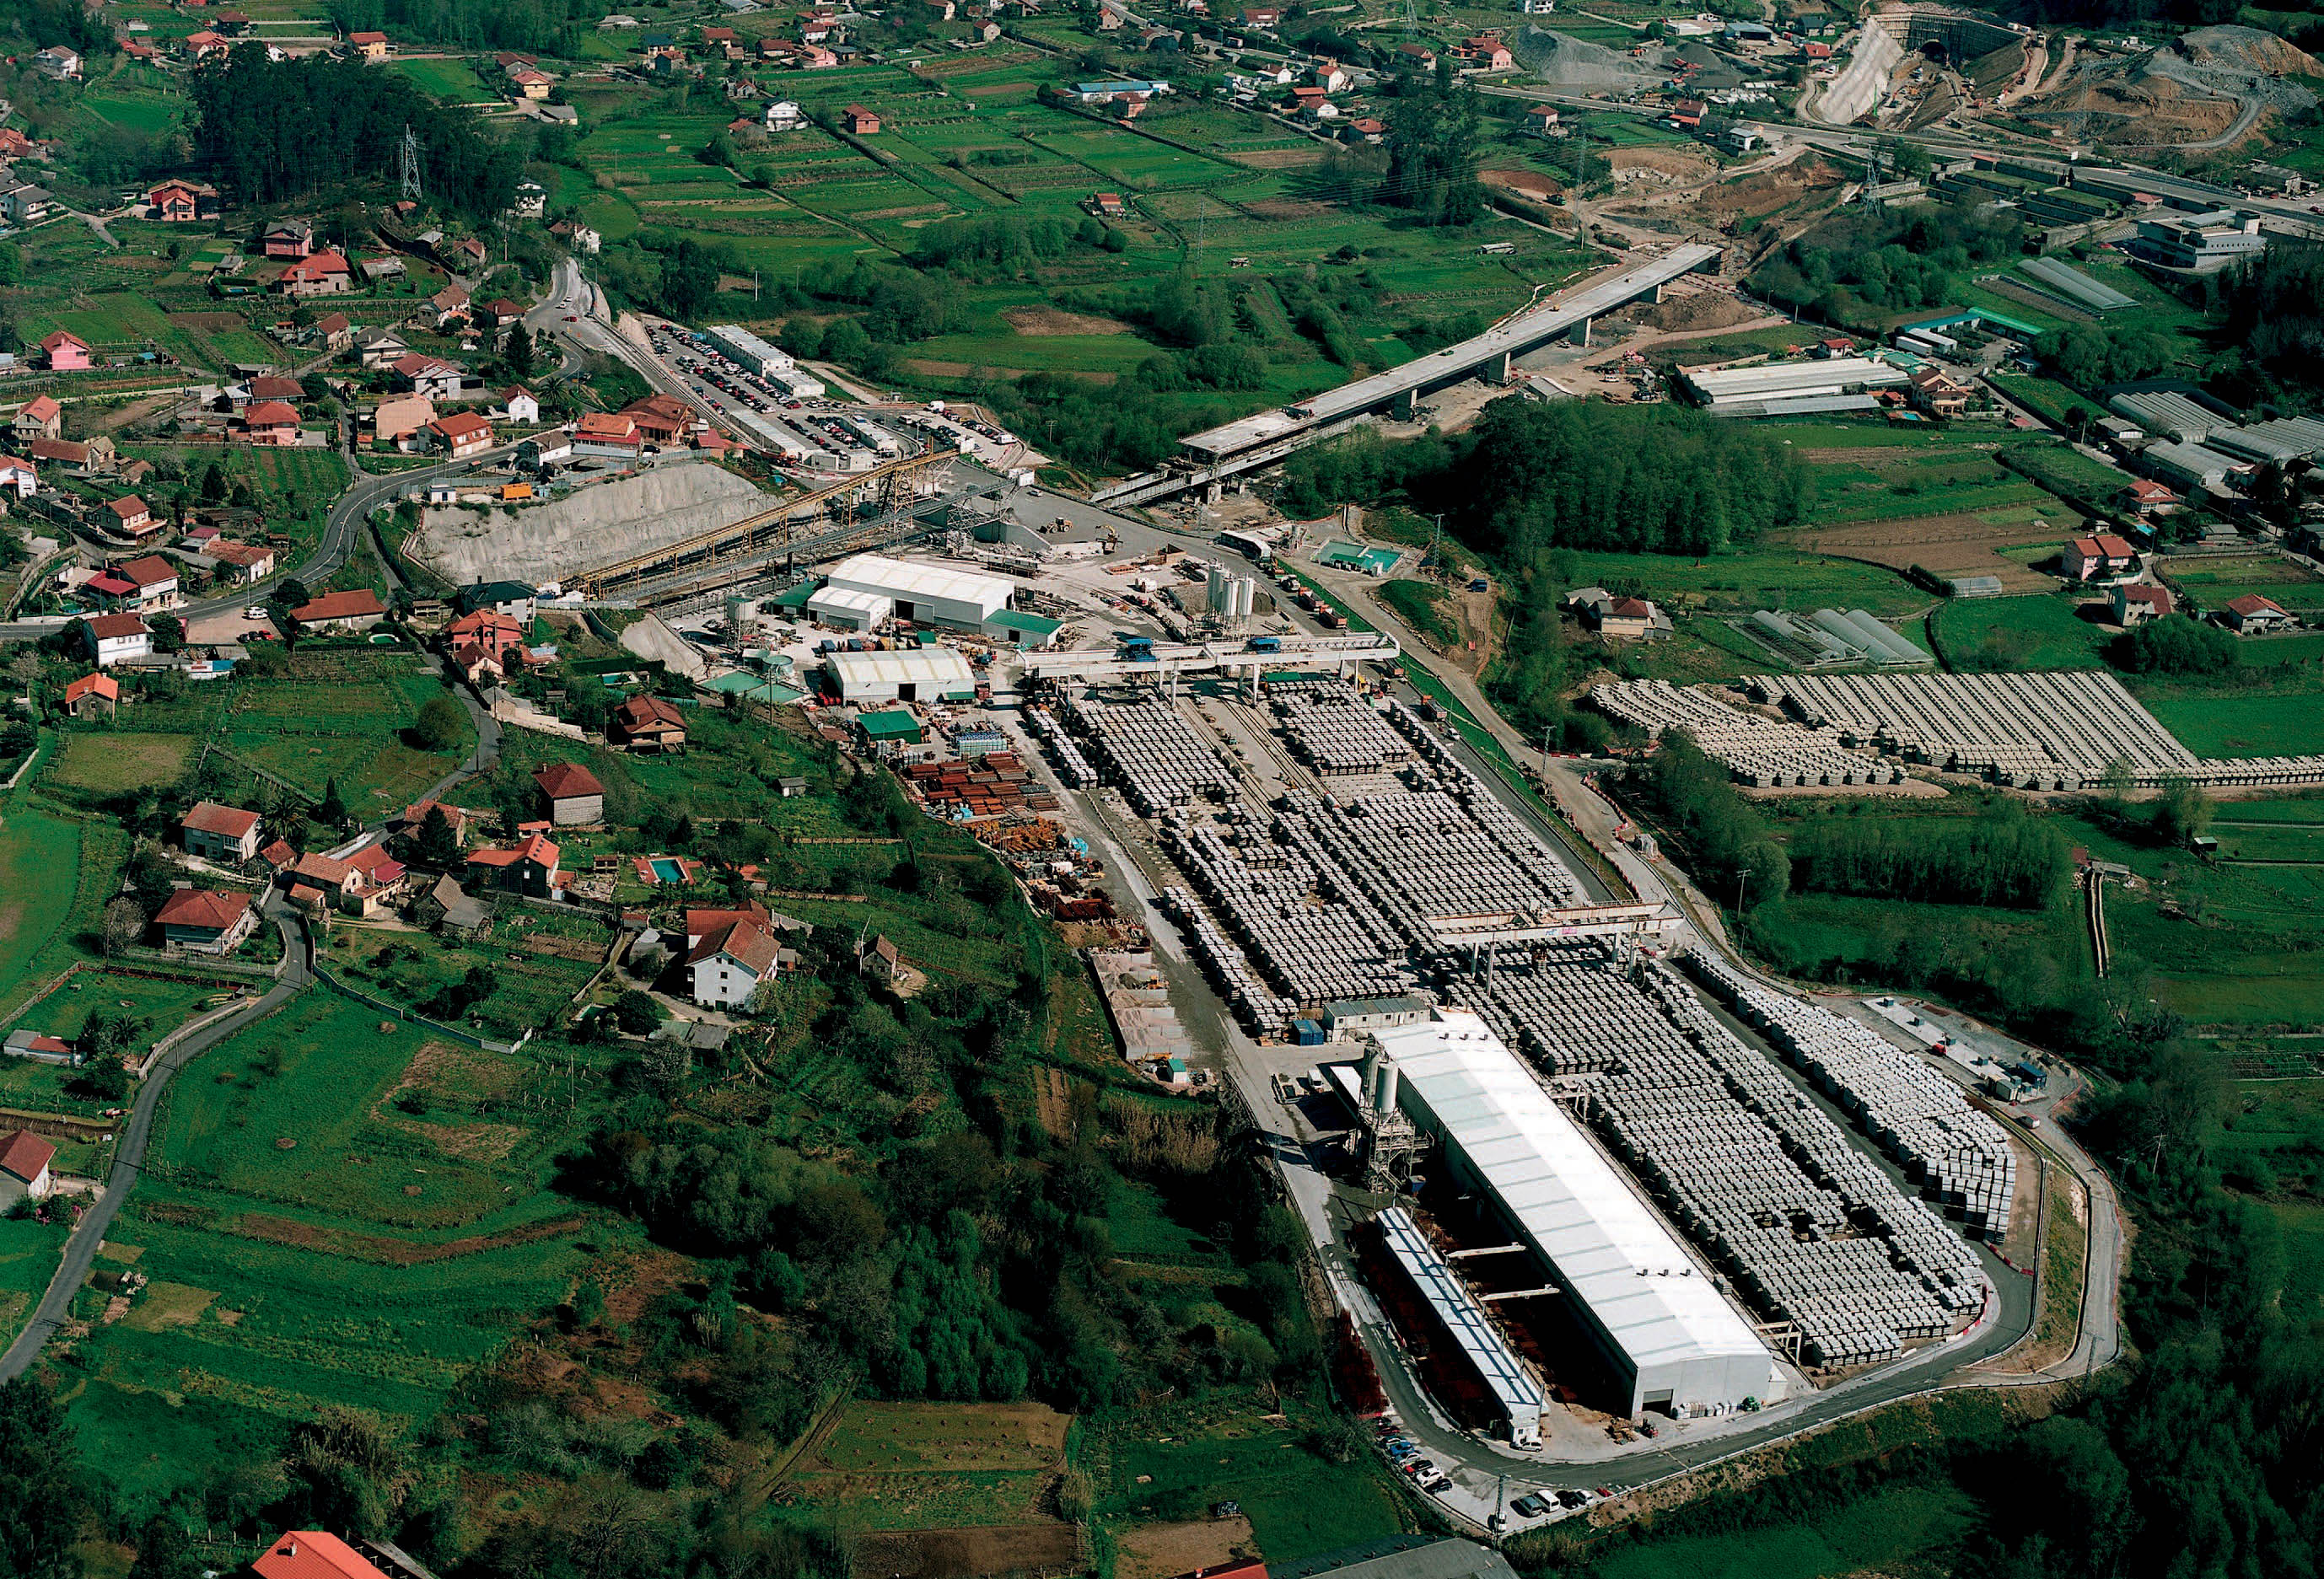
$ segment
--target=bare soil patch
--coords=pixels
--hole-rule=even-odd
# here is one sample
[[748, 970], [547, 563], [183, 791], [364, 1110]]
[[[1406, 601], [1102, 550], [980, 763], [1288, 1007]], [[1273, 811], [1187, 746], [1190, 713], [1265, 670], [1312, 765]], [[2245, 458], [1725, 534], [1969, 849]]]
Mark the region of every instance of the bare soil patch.
[[[2000, 522], [1971, 511], [1851, 524], [1794, 534], [1794, 541], [1816, 551], [1903, 569], [1917, 565], [1940, 574], [1989, 574], [1998, 577], [2006, 592], [2046, 592], [2055, 585], [2054, 580], [2000, 554], [1999, 550], [2042, 539], [2043, 530], [2021, 522]], [[2070, 519], [2050, 528], [2063, 535], [2077, 523]]]
[[1553, 196], [1564, 190], [1563, 184], [1544, 172], [1521, 169], [1490, 169], [1479, 171], [1479, 180], [1489, 186], [1497, 187], [1538, 201], [1546, 201]]
[[[1043, 370], [997, 365], [971, 364], [964, 362], [910, 358], [905, 364], [908, 369], [934, 378], [967, 379], [982, 371], [1003, 376], [1014, 376]], [[1120, 375], [1111, 372], [1088, 372], [1077, 371], [1065, 375], [1096, 385], [1111, 385]], [[803, 895], [807, 897], [825, 898], [831, 896], [816, 894]]]
[[1019, 334], [1032, 336], [1082, 335], [1119, 335], [1132, 333], [1131, 326], [1105, 316], [1072, 312], [1052, 307], [1023, 306], [1004, 308], [1000, 316]]
[[1760, 317], [1760, 310], [1722, 292], [1705, 291], [1683, 295], [1667, 295], [1663, 302], [1636, 306], [1627, 314], [1641, 323], [1665, 331], [1690, 332], [1727, 328]]
[[1117, 1579], [1169, 1579], [1257, 1553], [1250, 1520], [1238, 1515], [1232, 1518], [1143, 1526], [1120, 1534], [1118, 1540]]
[[1256, 150], [1239, 151], [1222, 151], [1220, 157], [1238, 165], [1254, 169], [1269, 170], [1306, 168], [1320, 163], [1325, 156], [1325, 151], [1320, 147], [1312, 146], [1294, 149]]
[[1677, 179], [1707, 178], [1717, 173], [1716, 161], [1700, 149], [1643, 146], [1612, 150], [1607, 156], [1609, 167], [1615, 171], [1650, 170]]
[[1075, 1528], [1059, 1522], [985, 1528], [890, 1531], [867, 1534], [857, 1538], [852, 1553], [856, 1572], [894, 1575], [896, 1579], [979, 1579], [984, 1575], [1076, 1572], [1083, 1565]]
[[1303, 221], [1322, 218], [1335, 212], [1331, 205], [1308, 200], [1282, 198], [1273, 198], [1240, 205], [1247, 212], [1257, 217], [1274, 220]]
[[177, 326], [211, 333], [226, 332], [244, 329], [250, 326], [247, 319], [240, 313], [189, 311], [166, 314], [170, 322]]
[[222, 1230], [242, 1236], [380, 1264], [410, 1266], [465, 1257], [492, 1250], [537, 1242], [576, 1232], [585, 1225], [578, 1216], [554, 1218], [486, 1235], [474, 1235], [432, 1244], [331, 1228], [260, 1214], [241, 1214], [219, 1225]]
[[204, 1310], [218, 1297], [215, 1291], [170, 1282], [157, 1281], [149, 1285], [123, 1321], [134, 1330], [155, 1332], [171, 1327], [195, 1326]]
[[1760, 216], [1784, 209], [1811, 193], [1840, 186], [1846, 178], [1838, 169], [1820, 158], [1802, 158], [1782, 167], [1709, 186], [1699, 195], [1698, 204], [1706, 214], [1722, 216]]

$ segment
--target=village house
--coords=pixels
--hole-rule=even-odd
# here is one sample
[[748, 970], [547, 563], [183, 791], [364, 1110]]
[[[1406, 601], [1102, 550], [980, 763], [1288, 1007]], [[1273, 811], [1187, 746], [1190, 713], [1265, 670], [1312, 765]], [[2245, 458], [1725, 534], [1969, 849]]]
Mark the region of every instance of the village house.
[[725, 923], [691, 944], [686, 961], [691, 1001], [700, 1006], [735, 1007], [748, 1005], [762, 983], [776, 974], [786, 952], [771, 934], [752, 920], [737, 918]]
[[2112, 590], [2112, 606], [2115, 624], [2126, 628], [2169, 614], [2173, 609], [2173, 601], [2168, 589], [2159, 585], [2116, 582]]
[[118, 533], [134, 537], [143, 535], [154, 527], [155, 521], [149, 506], [139, 496], [131, 495], [108, 501], [104, 509], [114, 519], [110, 524]]
[[198, 65], [212, 60], [224, 59], [230, 51], [231, 46], [228, 41], [213, 30], [203, 29], [187, 35], [181, 41], [180, 46], [189, 59]]
[[1508, 70], [1514, 65], [1514, 56], [1500, 37], [1488, 34], [1467, 38], [1455, 52], [1468, 69], [1489, 72]]
[[664, 445], [675, 443], [694, 427], [697, 419], [692, 409], [672, 396], [658, 394], [640, 399], [622, 409], [622, 414], [632, 419], [643, 439]]
[[411, 353], [410, 343], [393, 330], [383, 328], [368, 328], [356, 333], [354, 344], [364, 367], [373, 369], [390, 367]]
[[100, 669], [124, 661], [145, 657], [151, 654], [151, 632], [144, 621], [134, 614], [111, 613], [88, 617], [84, 622], [92, 657]]
[[875, 134], [881, 132], [881, 122], [877, 114], [862, 106], [851, 105], [843, 111], [843, 117], [846, 130], [853, 134], [862, 135]]
[[385, 618], [387, 611], [371, 588], [326, 593], [291, 610], [290, 618], [304, 629], [318, 632], [358, 632], [367, 630]]
[[180, 821], [180, 843], [188, 855], [234, 867], [253, 858], [257, 853], [262, 819], [258, 812], [208, 801], [198, 802]]
[[314, 252], [314, 232], [311, 223], [302, 219], [284, 219], [269, 225], [261, 234], [261, 254], [269, 258], [304, 259]]
[[414, 907], [415, 919], [425, 927], [467, 941], [489, 934], [495, 915], [493, 907], [487, 901], [470, 895], [455, 877], [447, 873], [423, 892]]
[[1546, 135], [1560, 125], [1560, 112], [1557, 106], [1543, 104], [1530, 106], [1524, 113], [1524, 123], [1527, 130], [1536, 134]]
[[470, 874], [491, 887], [540, 898], [554, 897], [560, 887], [560, 848], [544, 834], [535, 832], [511, 847], [491, 849], [471, 852], [466, 860]]
[[62, 407], [53, 397], [43, 394], [33, 398], [20, 408], [11, 421], [11, 430], [14, 441], [22, 445], [39, 438], [55, 439], [61, 436]]
[[69, 331], [56, 330], [43, 337], [39, 344], [43, 366], [51, 371], [84, 371], [91, 367], [91, 351], [88, 344]]
[[903, 966], [899, 952], [893, 941], [882, 935], [873, 935], [859, 941], [857, 958], [860, 973], [875, 980], [893, 984], [902, 973]]
[[117, 710], [120, 698], [119, 685], [112, 677], [100, 672], [94, 672], [69, 682], [62, 693], [63, 707], [72, 717], [84, 721], [113, 717]]
[[428, 312], [431, 327], [442, 333], [467, 320], [470, 314], [470, 295], [466, 287], [457, 281], [452, 281], [429, 297]]
[[264, 579], [272, 574], [275, 567], [275, 553], [272, 547], [218, 537], [207, 542], [200, 552], [221, 564], [225, 568], [223, 579], [234, 584], [249, 584]]
[[223, 956], [239, 945], [256, 926], [259, 915], [248, 895], [238, 892], [187, 887], [175, 890], [153, 917], [165, 950]]
[[391, 369], [400, 388], [438, 401], [457, 401], [466, 386], [466, 371], [456, 364], [423, 353], [410, 353], [394, 361]]
[[415, 394], [382, 399], [372, 414], [372, 441], [375, 444], [386, 444], [403, 448], [435, 418], [434, 404], [427, 396]]
[[622, 413], [586, 412], [579, 418], [573, 429], [573, 450], [578, 454], [636, 458], [644, 441], [633, 418]]
[[64, 46], [52, 46], [39, 50], [32, 56], [32, 64], [36, 72], [53, 80], [63, 81], [78, 81], [83, 78], [83, 59], [78, 51]]
[[523, 386], [511, 386], [501, 392], [502, 410], [505, 419], [518, 425], [530, 425], [538, 423], [540, 418], [538, 398]]
[[558, 763], [538, 769], [532, 776], [553, 826], [595, 825], [604, 821], [604, 792], [602, 785], [585, 768], [572, 763]]
[[54, 1144], [32, 1132], [20, 1130], [9, 1134], [0, 1144], [0, 1208], [14, 1206], [19, 1199], [44, 1199], [53, 1188], [50, 1167], [57, 1152]]
[[2229, 601], [2220, 612], [2219, 621], [2239, 635], [2251, 635], [2282, 629], [2293, 623], [2291, 614], [2272, 600], [2254, 592]]
[[2150, 479], [2135, 479], [2120, 491], [2119, 498], [2126, 509], [2143, 517], [2167, 515], [2181, 508], [2184, 502], [2179, 494], [2159, 482]]
[[38, 491], [37, 467], [29, 460], [22, 457], [0, 455], [0, 492], [13, 491], [19, 499], [30, 498]]
[[150, 188], [146, 195], [147, 218], [159, 223], [198, 223], [216, 220], [220, 215], [219, 195], [216, 188], [208, 184], [172, 179]]
[[134, 589], [132, 598], [135, 611], [143, 616], [176, 607], [181, 603], [180, 572], [176, 565], [158, 555], [145, 555], [117, 566], [112, 573]]
[[352, 56], [368, 62], [383, 60], [389, 57], [392, 48], [391, 41], [383, 32], [373, 30], [349, 32], [346, 41], [347, 52]]
[[493, 445], [493, 430], [487, 418], [472, 412], [463, 412], [435, 418], [427, 425], [432, 447], [446, 450], [454, 460], [488, 451]]
[[655, 696], [639, 695], [627, 698], [610, 711], [607, 730], [608, 742], [635, 753], [668, 753], [684, 750], [687, 734], [682, 712], [674, 703]]
[[288, 266], [268, 288], [275, 292], [299, 298], [346, 292], [353, 288], [352, 270], [346, 258], [337, 251], [325, 251], [302, 258]]
[[265, 447], [296, 447], [301, 441], [299, 413], [291, 405], [281, 400], [272, 399], [254, 402], [244, 408], [235, 426], [234, 436], [241, 442]]
[[2072, 538], [2061, 555], [2061, 574], [2070, 581], [2080, 582], [2135, 573], [2139, 565], [2137, 553], [2126, 539], [2109, 533]]

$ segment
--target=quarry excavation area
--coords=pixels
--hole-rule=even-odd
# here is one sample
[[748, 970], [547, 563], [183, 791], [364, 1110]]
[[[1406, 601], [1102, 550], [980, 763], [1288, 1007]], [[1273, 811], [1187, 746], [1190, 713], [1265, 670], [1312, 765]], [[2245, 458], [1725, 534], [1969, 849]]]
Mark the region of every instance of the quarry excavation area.
[[[1526, 943], [1460, 941], [1463, 927], [1536, 917], [1590, 903], [1578, 877], [1410, 709], [1331, 680], [1277, 679], [1259, 701], [1167, 700], [1151, 692], [1075, 693], [1027, 716], [1064, 781], [1109, 785], [1157, 828], [1157, 844], [1185, 880], [1166, 886], [1161, 901], [1213, 987], [1250, 1033], [1284, 1039], [1301, 1024], [1397, 1004], [1473, 1013], [1499, 1042], [1462, 1056], [1519, 1064], [1541, 1089], [1567, 1100], [1758, 1322], [1758, 1340], [1824, 1373], [1899, 1357], [1913, 1345], [1958, 1333], [1986, 1307], [1987, 1281], [1968, 1237], [1998, 1237], [2007, 1226], [2015, 1164], [2007, 1137], [1920, 1060], [1859, 1026], [1731, 974], [1717, 959], [1630, 961], [1609, 940], [1565, 936]], [[1224, 740], [1266, 739], [1262, 776], [1285, 791], [1260, 807]], [[1757, 1047], [1711, 1010], [1705, 993], [1766, 1038]], [[1819, 1090], [1862, 1132], [1860, 1143], [1801, 1087]], [[1867, 758], [1825, 744], [1832, 761], [1872, 769]], [[1890, 1157], [1904, 1183], [1868, 1155], [1867, 1145]]]

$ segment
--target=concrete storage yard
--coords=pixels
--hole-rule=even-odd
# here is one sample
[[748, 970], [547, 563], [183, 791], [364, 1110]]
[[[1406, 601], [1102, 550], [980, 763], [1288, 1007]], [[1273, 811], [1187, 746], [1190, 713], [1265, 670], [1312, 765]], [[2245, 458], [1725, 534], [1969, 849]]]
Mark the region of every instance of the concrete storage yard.
[[[1096, 688], [1069, 676], [1021, 716], [1060, 779], [1149, 822], [1160, 909], [1244, 1033], [1272, 1042], [1341, 1019], [1351, 1000], [1435, 999], [1425, 1021], [1378, 1028], [1375, 1061], [1401, 1067], [1402, 1082], [1353, 1082], [1358, 1132], [1430, 1136], [1533, 1265], [1495, 1286], [1563, 1290], [1551, 1312], [1483, 1300], [1519, 1352], [1579, 1368], [1552, 1378], [1614, 1410], [1717, 1418], [1910, 1354], [1964, 1331], [1990, 1309], [1994, 1291], [1972, 1240], [2006, 1231], [2015, 1171], [2008, 1138], [1903, 1050], [1806, 1005], [1690, 963], [1702, 984], [1630, 945], [1664, 935], [1646, 907], [1596, 905], [1577, 875], [1414, 710], [1326, 675], [1269, 673], [1254, 700], [1237, 678], [1127, 685], [1120, 665]], [[1865, 778], [1892, 770], [1799, 725], [1754, 720]], [[1655, 1297], [1686, 1281], [1691, 1315], [1649, 1319], [1639, 1283]], [[1450, 1065], [1436, 1070], [1447, 1026], [1470, 1033]], [[1572, 1137], [1554, 1166], [1540, 1145], [1561, 1130]], [[1364, 1055], [1361, 1040], [1339, 1043], [1326, 1061]], [[1598, 1355], [1585, 1367], [1570, 1344], [1577, 1333]], [[1570, 1451], [1576, 1423], [1544, 1432]], [[1631, 1225], [1576, 1238], [1576, 1223]], [[1495, 1428], [1523, 1442], [1521, 1422]]]
[[2127, 764], [2134, 785], [2153, 788], [2176, 777], [2215, 788], [2324, 783], [2324, 757], [2198, 758], [2109, 675], [2075, 672], [2015, 675], [1797, 675], [1754, 676], [1741, 683], [1751, 700], [1790, 715], [1779, 720], [1747, 711], [1712, 692], [1649, 679], [1596, 687], [1592, 702], [1610, 716], [1653, 731], [1683, 727], [1743, 783], [1764, 786], [1894, 783], [1904, 776], [1900, 762], [1918, 763], [2029, 790], [2077, 791], [2096, 785], [2115, 762]]

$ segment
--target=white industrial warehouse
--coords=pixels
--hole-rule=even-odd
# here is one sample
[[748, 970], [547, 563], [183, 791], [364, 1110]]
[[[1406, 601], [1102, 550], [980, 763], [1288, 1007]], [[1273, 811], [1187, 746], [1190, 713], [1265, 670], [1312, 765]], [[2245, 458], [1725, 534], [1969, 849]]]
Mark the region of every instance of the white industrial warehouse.
[[950, 647], [932, 647], [914, 649], [855, 653], [834, 652], [825, 658], [841, 700], [852, 705], [974, 698], [977, 682], [962, 655]]
[[1754, 1330], [1574, 1123], [1477, 1014], [1441, 1009], [1428, 1021], [1374, 1033], [1390, 1103], [1441, 1143], [1450, 1166], [1488, 1191], [1600, 1343], [1618, 1383], [1627, 1380], [1631, 1416], [1651, 1406], [1683, 1414], [1694, 1406], [1725, 1412], [1753, 1398], [1764, 1403], [1784, 1396], [1784, 1377]]
[[[809, 611], [822, 616], [826, 608], [844, 617], [848, 610], [880, 611], [869, 623], [849, 620], [854, 628], [871, 629], [890, 614], [898, 620], [1008, 638], [1007, 630], [987, 631], [996, 617], [1010, 608], [1013, 584], [1005, 580], [954, 568], [867, 554], [845, 558], [827, 574], [825, 585], [808, 602]], [[843, 601], [832, 596], [836, 593], [862, 594], [862, 598]]]

